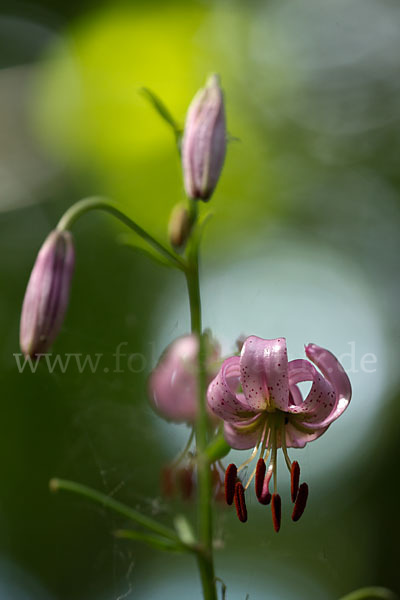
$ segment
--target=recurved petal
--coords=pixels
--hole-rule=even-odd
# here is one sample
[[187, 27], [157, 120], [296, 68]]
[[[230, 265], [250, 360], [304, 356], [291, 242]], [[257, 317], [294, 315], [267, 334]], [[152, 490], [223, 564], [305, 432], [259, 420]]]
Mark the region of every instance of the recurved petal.
[[240, 378], [244, 394], [249, 405], [255, 410], [265, 410], [268, 404], [283, 411], [287, 410], [289, 399], [288, 366], [286, 343], [285, 338], [267, 340], [254, 336], [250, 336], [245, 341], [242, 348], [240, 360]]
[[236, 423], [224, 422], [224, 436], [226, 441], [233, 449], [242, 450], [253, 448], [261, 439], [264, 422], [260, 413], [253, 418], [241, 423]]
[[304, 359], [296, 359], [288, 363], [288, 368], [289, 386], [296, 384], [300, 382], [309, 381], [313, 381], [315, 377], [317, 372], [313, 364], [308, 361]]
[[288, 409], [290, 410], [290, 407], [294, 405], [298, 406], [302, 404], [304, 400], [301, 392], [297, 385], [291, 385], [289, 388], [289, 405]]
[[249, 419], [254, 416], [255, 412], [253, 408], [247, 403], [244, 394], [237, 393], [239, 382], [240, 372], [239, 357], [235, 356], [225, 360], [222, 365], [217, 375], [209, 385], [207, 393], [207, 400], [210, 410], [218, 416], [226, 421], [235, 422]]
[[[314, 344], [309, 344], [305, 349], [307, 357], [314, 362], [331, 386], [335, 397], [334, 402], [328, 415], [321, 416], [323, 418], [313, 420], [312, 427], [313, 429], [326, 427], [340, 416], [347, 407], [351, 399], [352, 390], [350, 381], [343, 367], [333, 354], [329, 351]], [[307, 422], [307, 427], [310, 428]]]
[[301, 381], [312, 381], [312, 385], [305, 401], [295, 406], [290, 404], [288, 410], [293, 416], [293, 417], [307, 425], [321, 422], [330, 415], [335, 405], [335, 394], [331, 385], [322, 374], [318, 372], [312, 364], [304, 360], [296, 360], [290, 362], [288, 367], [290, 387], [293, 398], [293, 393], [297, 387], [297, 383]]

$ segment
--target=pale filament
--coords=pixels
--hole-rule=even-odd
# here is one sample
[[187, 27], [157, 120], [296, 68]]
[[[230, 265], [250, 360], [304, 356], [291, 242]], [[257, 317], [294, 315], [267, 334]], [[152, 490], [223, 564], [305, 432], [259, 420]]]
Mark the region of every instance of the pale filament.
[[264, 426], [260, 437], [249, 458], [240, 465], [237, 470], [238, 473], [253, 460], [257, 453], [261, 443], [262, 443], [262, 452], [264, 451], [266, 443], [266, 438], [267, 420]]

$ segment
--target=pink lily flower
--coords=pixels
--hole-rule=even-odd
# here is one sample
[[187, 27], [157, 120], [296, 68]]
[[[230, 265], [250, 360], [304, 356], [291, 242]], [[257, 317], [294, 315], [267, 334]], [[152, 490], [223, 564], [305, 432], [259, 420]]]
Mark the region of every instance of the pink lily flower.
[[[194, 423], [197, 415], [197, 362], [199, 342], [196, 336], [191, 334], [180, 337], [173, 341], [163, 353], [157, 365], [150, 376], [148, 386], [150, 400], [157, 412], [166, 419], [177, 423], [181, 422]], [[208, 384], [215, 377], [220, 364], [219, 360], [220, 352], [219, 344], [208, 336], [207, 341], [207, 358], [206, 363]], [[210, 416], [214, 416], [211, 412]]]
[[[342, 366], [331, 352], [314, 344], [306, 345], [305, 350], [308, 360], [299, 359], [288, 362], [285, 338], [267, 340], [252, 336], [245, 340], [240, 355], [226, 359], [214, 380], [210, 383], [207, 394], [209, 408], [224, 421], [224, 434], [227, 442], [235, 449], [248, 449], [254, 447], [253, 455], [237, 469], [233, 464], [228, 466], [225, 482], [227, 503], [231, 504], [234, 499], [240, 520], [245, 520], [244, 493], [254, 477], [257, 499], [264, 504], [271, 502], [274, 527], [277, 532], [280, 527], [281, 502], [277, 490], [277, 449], [281, 448], [291, 475], [291, 490], [292, 500], [295, 504], [292, 519], [297, 521], [304, 510], [308, 494], [307, 483], [299, 484], [300, 469], [297, 461], [291, 462], [287, 451], [288, 447], [301, 448], [322, 435], [333, 421], [343, 413], [351, 400], [351, 384]], [[244, 487], [237, 475], [261, 450], [257, 465]], [[312, 381], [312, 386], [305, 400], [298, 386], [302, 381]], [[274, 495], [269, 494], [269, 485], [274, 475]]]

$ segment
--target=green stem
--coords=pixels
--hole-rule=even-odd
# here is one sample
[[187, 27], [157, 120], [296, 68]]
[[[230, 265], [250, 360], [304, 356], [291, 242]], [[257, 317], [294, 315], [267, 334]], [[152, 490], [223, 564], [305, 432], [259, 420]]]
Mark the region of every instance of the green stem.
[[69, 230], [76, 220], [88, 211], [95, 210], [103, 210], [111, 214], [117, 218], [131, 229], [150, 245], [154, 249], [176, 267], [181, 270], [185, 270], [185, 264], [182, 259], [165, 247], [146, 231], [142, 228], [134, 221], [127, 216], [116, 204], [104, 198], [98, 197], [91, 197], [82, 200], [76, 203], [67, 210], [61, 218], [57, 226], [57, 230]]
[[354, 591], [347, 595], [341, 598], [340, 600], [398, 600], [398, 596], [391, 591], [385, 588], [379, 587], [365, 587]]
[[151, 531], [168, 539], [180, 544], [181, 542], [175, 532], [171, 529], [146, 516], [135, 510], [112, 498], [87, 486], [72, 481], [60, 479], [51, 479], [49, 486], [51, 491], [56, 492], [60, 490], [68, 491], [80, 495], [100, 504], [104, 507], [112, 510], [124, 516]]
[[191, 320], [191, 330], [197, 337], [199, 341], [198, 366], [198, 412], [195, 429], [196, 437], [196, 449], [198, 476], [198, 503], [197, 501], [199, 550], [197, 554], [197, 560], [201, 578], [204, 600], [217, 600], [217, 596], [214, 567], [212, 541], [211, 479], [210, 464], [207, 455], [208, 433], [208, 418], [206, 408], [206, 369], [205, 365], [206, 357], [205, 341], [202, 332], [201, 303], [199, 277], [199, 238], [194, 234], [189, 243], [187, 256], [188, 260], [188, 266], [186, 272], [185, 271], [189, 296]]

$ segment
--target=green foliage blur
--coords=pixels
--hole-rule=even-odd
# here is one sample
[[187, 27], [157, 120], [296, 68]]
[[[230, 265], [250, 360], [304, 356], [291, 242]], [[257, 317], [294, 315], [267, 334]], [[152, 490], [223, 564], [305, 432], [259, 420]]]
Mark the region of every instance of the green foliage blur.
[[[5, 2], [0, 9], [0, 277], [2, 292], [0, 298], [2, 413], [0, 443], [0, 599], [117, 600], [128, 598], [201, 598], [195, 567], [190, 558], [165, 555], [113, 536], [122, 521], [81, 499], [49, 493], [48, 482], [54, 476], [76, 480], [101, 490], [169, 523], [177, 510], [194, 517], [191, 504], [166, 501], [160, 494], [159, 472], [185, 442], [186, 428], [162, 425], [146, 399], [146, 379], [165, 344], [189, 329], [189, 314], [181, 275], [160, 266], [126, 243], [136, 244], [135, 237], [104, 214], [88, 214], [74, 226], [77, 260], [69, 311], [53, 352], [104, 357], [95, 373], [76, 368], [19, 372], [17, 365], [19, 315], [26, 283], [37, 252], [46, 235], [69, 205], [87, 195], [102, 194], [122, 203], [131, 217], [167, 244], [167, 220], [173, 206], [184, 198], [179, 161], [172, 133], [139, 91], [144, 85], [161, 97], [180, 124], [191, 98], [210, 72], [219, 72], [225, 93], [230, 140], [225, 168], [213, 199], [200, 209], [214, 213], [205, 233], [203, 270], [205, 321], [221, 338], [225, 354], [233, 349], [236, 337], [243, 333], [271, 337], [285, 334], [298, 357], [305, 342], [314, 341], [340, 354], [355, 348], [356, 356], [346, 358], [355, 393], [349, 409], [323, 438], [298, 455], [311, 489], [308, 511], [295, 527], [286, 506], [281, 534], [275, 536], [267, 513], [250, 501], [249, 522], [244, 527], [226, 507], [216, 506], [217, 570], [227, 585], [227, 599], [335, 599], [359, 587], [378, 584], [399, 592], [398, 558], [399, 352], [400, 92], [398, 83], [400, 6], [393, 0], [251, 0], [157, 1], [68, 3], [67, 1]], [[375, 370], [362, 367], [366, 353], [376, 356]], [[122, 343], [123, 365], [117, 369], [114, 354]]]

